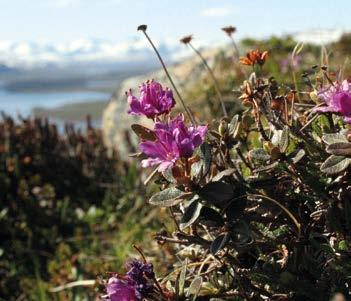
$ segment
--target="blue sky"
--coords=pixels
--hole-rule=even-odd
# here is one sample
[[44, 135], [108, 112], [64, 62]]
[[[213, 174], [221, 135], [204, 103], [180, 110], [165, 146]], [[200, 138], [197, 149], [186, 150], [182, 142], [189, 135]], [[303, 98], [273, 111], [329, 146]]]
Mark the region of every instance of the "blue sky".
[[125, 41], [133, 39], [138, 36], [136, 29], [137, 25], [145, 23], [149, 25], [150, 34], [157, 39], [177, 39], [185, 34], [192, 33], [200, 39], [216, 41], [224, 38], [219, 28], [226, 25], [233, 25], [238, 27], [238, 37], [249, 36], [261, 37], [269, 35], [302, 31], [313, 29], [341, 29], [351, 31], [351, 0], [268, 0], [264, 1], [254, 0], [241, 1], [237, 0], [123, 0], [0, 0], [0, 40], [59, 42], [66, 42], [82, 38], [96, 38], [117, 41]]

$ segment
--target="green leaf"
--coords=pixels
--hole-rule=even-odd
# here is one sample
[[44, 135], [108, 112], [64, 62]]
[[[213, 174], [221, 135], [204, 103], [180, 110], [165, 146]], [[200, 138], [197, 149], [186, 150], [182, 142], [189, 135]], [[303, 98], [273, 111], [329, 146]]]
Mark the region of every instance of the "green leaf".
[[135, 134], [140, 138], [144, 140], [153, 141], [155, 141], [157, 138], [153, 130], [147, 128], [141, 125], [137, 124], [132, 124], [131, 127]]
[[211, 244], [210, 248], [210, 252], [214, 255], [216, 255], [220, 250], [224, 248], [229, 241], [230, 237], [231, 236], [227, 233], [225, 234], [219, 235], [219, 236], [215, 238]]
[[234, 198], [235, 194], [235, 192], [232, 185], [222, 182], [211, 182], [202, 187], [198, 193], [200, 197], [209, 202], [214, 203], [225, 202], [230, 200]]
[[334, 143], [327, 146], [326, 151], [331, 154], [338, 156], [351, 156], [351, 143], [339, 142], [338, 143]]
[[327, 145], [335, 143], [347, 143], [348, 141], [345, 135], [340, 133], [335, 133], [331, 134], [326, 134], [322, 136], [322, 139]]
[[193, 300], [195, 300], [199, 293], [203, 282], [203, 280], [201, 276], [196, 276], [191, 283], [188, 290], [188, 296], [190, 295], [194, 295]]
[[195, 222], [198, 218], [200, 214], [202, 208], [202, 204], [196, 199], [197, 200], [192, 201], [188, 207], [186, 208], [184, 213], [181, 219], [180, 224], [180, 229], [183, 230]]
[[184, 197], [190, 196], [189, 195], [189, 194], [182, 191], [177, 188], [173, 187], [172, 188], [168, 188], [155, 194], [150, 198], [149, 202], [150, 204], [159, 206], [168, 207], [176, 205], [183, 201]]
[[351, 161], [351, 159], [340, 156], [331, 155], [321, 166], [320, 168], [322, 172], [329, 174], [335, 174], [343, 171], [350, 165]]
[[279, 145], [279, 149], [281, 153], [285, 153], [289, 145], [289, 130], [288, 126], [285, 126], [281, 133], [280, 139], [278, 145]]

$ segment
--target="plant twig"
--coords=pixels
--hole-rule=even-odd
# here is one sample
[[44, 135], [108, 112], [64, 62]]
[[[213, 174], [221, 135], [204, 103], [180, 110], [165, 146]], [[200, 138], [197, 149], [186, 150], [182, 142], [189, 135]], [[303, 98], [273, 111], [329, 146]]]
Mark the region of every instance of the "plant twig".
[[207, 69], [213, 81], [217, 96], [221, 104], [224, 116], [227, 117], [229, 117], [228, 116], [223, 99], [222, 95], [220, 91], [218, 82], [211, 68], [208, 64], [206, 60], [202, 55], [200, 51], [198, 50], [189, 42], [188, 44], [192, 49], [200, 58]]
[[140, 25], [137, 30], [141, 30], [144, 34], [147, 39], [154, 50], [170, 82], [180, 101], [186, 113], [191, 121], [194, 125], [196, 124], [195, 120], [188, 108], [186, 106], [184, 101], [175, 84], [171, 76], [170, 75], [168, 70], [161, 56], [156, 47], [149, 36], [146, 31], [147, 26], [145, 25]]

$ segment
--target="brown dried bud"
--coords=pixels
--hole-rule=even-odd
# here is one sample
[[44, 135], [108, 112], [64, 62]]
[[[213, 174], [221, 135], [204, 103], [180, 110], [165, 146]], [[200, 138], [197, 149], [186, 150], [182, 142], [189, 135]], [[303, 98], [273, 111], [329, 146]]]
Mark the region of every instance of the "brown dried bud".
[[193, 37], [192, 35], [188, 35], [186, 36], [185, 36], [182, 38], [180, 40], [181, 43], [186, 44], [190, 43]]
[[236, 27], [230, 26], [225, 26], [227, 27], [223, 27], [222, 30], [223, 31], [229, 36], [230, 36], [234, 33], [236, 32]]
[[140, 31], [146, 31], [147, 29], [147, 25], [143, 24], [141, 26], [140, 24], [137, 28], [138, 31], [142, 30]]

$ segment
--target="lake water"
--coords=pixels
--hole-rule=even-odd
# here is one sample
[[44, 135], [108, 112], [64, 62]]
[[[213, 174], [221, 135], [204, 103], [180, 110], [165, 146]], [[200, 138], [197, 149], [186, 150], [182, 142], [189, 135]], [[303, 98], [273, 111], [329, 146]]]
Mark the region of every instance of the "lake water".
[[8, 91], [0, 87], [0, 111], [3, 111], [9, 115], [15, 117], [19, 111], [23, 116], [28, 116], [32, 113], [32, 109], [35, 107], [54, 108], [66, 104], [94, 101], [101, 100], [108, 100], [112, 96], [108, 93], [88, 91], [57, 92], [35, 92], [23, 93]]

